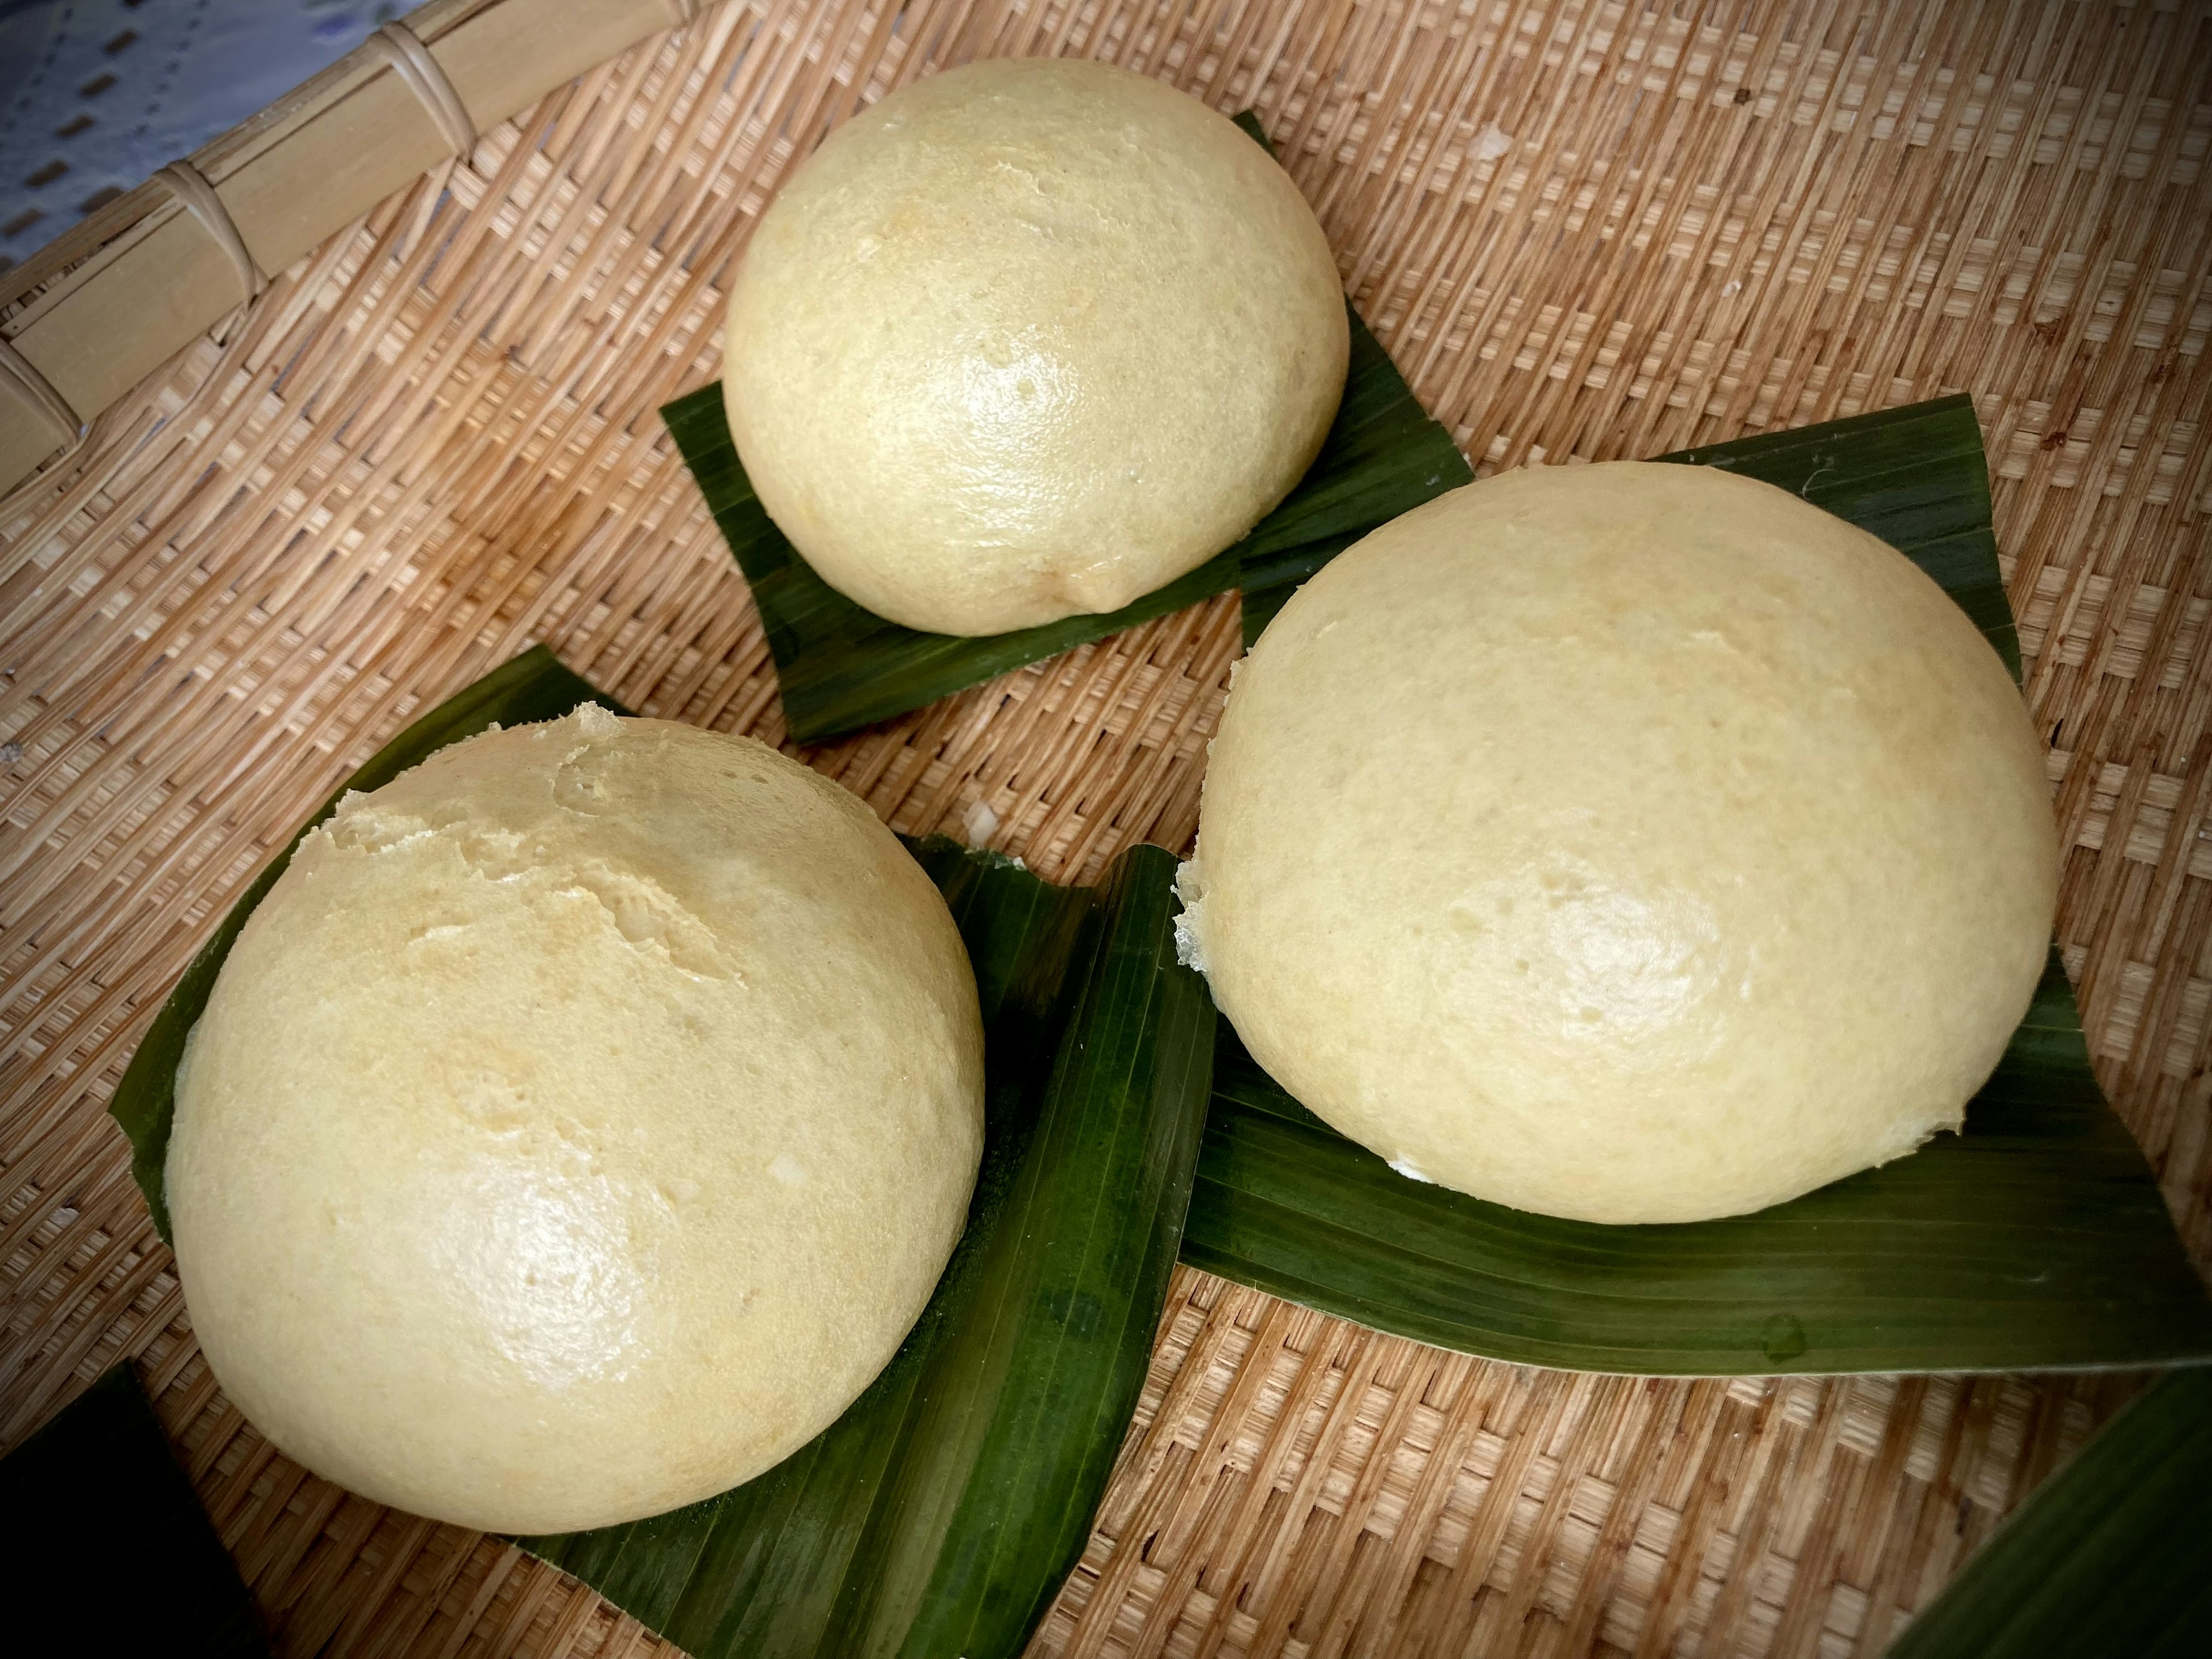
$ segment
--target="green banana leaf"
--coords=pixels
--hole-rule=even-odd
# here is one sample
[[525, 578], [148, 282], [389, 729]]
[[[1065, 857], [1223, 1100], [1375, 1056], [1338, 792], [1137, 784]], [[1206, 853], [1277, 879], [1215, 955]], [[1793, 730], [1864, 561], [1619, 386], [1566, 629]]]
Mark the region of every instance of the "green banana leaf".
[[[825, 1434], [755, 1481], [690, 1509], [626, 1526], [526, 1542], [697, 1656], [1016, 1654], [1078, 1557], [1140, 1389], [1187, 1208], [1210, 1086], [1215, 1016], [1199, 977], [1174, 960], [1172, 856], [1157, 847], [1131, 848], [1097, 889], [1054, 887], [1008, 859], [932, 837], [912, 849], [947, 897], [977, 974], [987, 1036], [986, 1146], [968, 1227], [924, 1315], [884, 1373]], [[290, 856], [288, 846], [197, 956], [135, 1057], [110, 1107], [134, 1143], [134, 1172], [167, 1232], [161, 1178], [173, 1114], [175, 1061], [240, 929]], [[348, 787], [372, 789], [448, 743], [490, 726], [554, 718], [588, 699], [622, 711], [538, 647], [424, 715], [354, 776]]]
[[[1751, 1216], [1687, 1225], [1608, 1226], [1534, 1216], [1407, 1179], [1305, 1110], [1259, 1068], [1224, 1021], [1200, 1176], [1183, 1242], [1183, 1259], [1225, 1277], [1376, 1328], [1492, 1358], [1564, 1369], [1685, 1375], [2078, 1368], [2212, 1361], [2212, 1304], [2186, 1257], [2142, 1152], [2100, 1095], [2071, 990], [2054, 953], [2030, 1012], [1957, 1136], [1941, 1136], [1913, 1156]], [[1960, 396], [1661, 458], [1734, 470], [1787, 489], [1876, 534], [1912, 558], [1966, 611], [2019, 678], [2018, 641], [1997, 564], [1984, 453], [1971, 399]]]
[[1243, 636], [1248, 648], [1297, 585], [1345, 549], [1399, 514], [1473, 480], [1474, 473], [1444, 427], [1429, 418], [1356, 312], [1347, 307], [1352, 337], [1351, 363], [1342, 403], [1324, 449], [1291, 496], [1221, 559], [1232, 562], [1220, 588], [1240, 588]]
[[[815, 742], [905, 712], [1010, 671], [1241, 586], [1244, 588], [1247, 643], [1297, 583], [1368, 532], [1474, 477], [1447, 430], [1428, 416], [1375, 337], [1347, 304], [1351, 348], [1344, 398], [1320, 454], [1297, 485], [1243, 541], [1171, 583], [1112, 613], [1073, 616], [1041, 627], [992, 636], [969, 637], [916, 632], [876, 616], [836, 592], [817, 575], [770, 521], [744, 471], [726, 423], [720, 382], [666, 404], [660, 412], [750, 587], [776, 667], [788, 732], [800, 742]], [[1236, 118], [1250, 137], [1267, 143], [1249, 112]]]
[[[0, 1555], [22, 1593], [10, 1598], [9, 1650], [22, 1654], [158, 1654], [179, 1659], [265, 1659], [270, 1650], [256, 1607], [126, 1360], [111, 1368], [58, 1414], [0, 1461]], [[119, 1554], [129, 1561], [128, 1593], [118, 1594], [113, 1573]], [[104, 1594], [68, 1595], [64, 1586], [105, 1584]]]
[[2124, 1408], [2003, 1523], [1941, 1595], [1888, 1649], [1889, 1659], [2191, 1659], [2212, 1645], [2212, 1373], [2185, 1371], [2169, 1374]]
[[2020, 1370], [2132, 1366], [2212, 1360], [2212, 1306], [2185, 1254], [2143, 1154], [2098, 1091], [2070, 989], [2054, 953], [2031, 1011], [1992, 1079], [1970, 1105], [1964, 1134], [1941, 1136], [1915, 1154], [1752, 1215], [1684, 1225], [1612, 1226], [1534, 1215], [1407, 1179], [1306, 1111], [1267, 1076], [1221, 1023], [1211, 1110], [1182, 1253], [1194, 1266], [1369, 1326], [1487, 1357], [1568, 1370], [1674, 1375]]
[[1213, 1012], [1196, 977], [1173, 962], [1170, 855], [1153, 847], [1132, 849], [1102, 890], [1054, 888], [1008, 861], [933, 839], [917, 854], [946, 892], [975, 963], [986, 1018], [990, 1091], [984, 1168], [966, 1234], [922, 1322], [876, 1384], [823, 1437], [755, 1482], [683, 1512], [589, 1534], [525, 1542], [704, 1659], [717, 1656], [1012, 1655], [1018, 1650], [1079, 1553], [1141, 1386], [1188, 1198], [1211, 1064]]

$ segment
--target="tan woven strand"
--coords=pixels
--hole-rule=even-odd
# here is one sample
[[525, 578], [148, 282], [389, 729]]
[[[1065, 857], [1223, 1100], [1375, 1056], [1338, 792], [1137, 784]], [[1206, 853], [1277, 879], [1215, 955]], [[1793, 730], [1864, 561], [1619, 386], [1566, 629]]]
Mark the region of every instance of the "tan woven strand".
[[204, 177], [189, 161], [179, 160], [163, 167], [155, 175], [222, 249], [238, 271], [244, 300], [250, 302], [267, 287], [267, 277], [255, 262], [219, 195]]
[[466, 158], [476, 150], [479, 137], [465, 105], [442, 68], [425, 44], [404, 24], [387, 21], [363, 43], [380, 55], [406, 83], [434, 120], [457, 157]]
[[83, 436], [86, 425], [47, 379], [4, 337], [0, 337], [0, 380], [4, 380], [21, 399], [32, 406], [41, 418], [52, 427], [64, 443], [72, 443]]
[[699, 0], [665, 0], [666, 9], [671, 18], [672, 27], [678, 28], [685, 27], [697, 20], [699, 13]]
[[[534, 640], [641, 711], [781, 742], [775, 674], [744, 586], [655, 411], [716, 374], [727, 279], [763, 206], [815, 136], [893, 87], [984, 54], [1084, 54], [1168, 79], [1224, 112], [1256, 106], [1382, 342], [1481, 467], [1645, 455], [1964, 390], [1986, 436], [1997, 536], [2066, 848], [2058, 933], [2102, 1082], [2151, 1158], [2196, 1261], [2212, 1256], [2212, 10], [2078, 0], [1687, 0], [1672, 6], [1595, 0], [725, 0], [484, 132], [467, 168], [440, 169], [292, 257], [293, 303], [258, 305], [115, 398], [82, 448], [0, 512], [0, 1450], [18, 1442], [112, 1362], [131, 1358], [283, 1653], [422, 1659], [659, 1659], [670, 1647], [508, 1543], [386, 1510], [316, 1479], [264, 1440], [211, 1376], [103, 1104], [155, 1008], [253, 874], [350, 770], [425, 708]], [[1875, 1659], [2013, 1508], [2138, 1386], [2130, 1376], [1620, 1381], [1446, 1356], [1179, 1268], [1133, 1422], [1085, 1551], [1033, 1641], [1031, 1659]], [[801, 755], [905, 833], [998, 820], [989, 841], [1056, 880], [1091, 880], [1134, 841], [1187, 845], [1238, 629], [1229, 598], [1156, 622]], [[547, 30], [515, 0], [433, 0], [410, 17], [471, 91]], [[563, 0], [575, 27], [640, 39], [664, 0]], [[50, 274], [4, 289], [0, 323], [51, 301]]]

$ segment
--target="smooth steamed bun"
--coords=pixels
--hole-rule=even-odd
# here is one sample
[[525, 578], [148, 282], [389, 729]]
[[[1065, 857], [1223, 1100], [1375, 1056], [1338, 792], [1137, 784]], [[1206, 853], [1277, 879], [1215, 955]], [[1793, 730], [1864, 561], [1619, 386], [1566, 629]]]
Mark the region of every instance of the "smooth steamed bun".
[[2040, 746], [2004, 665], [1931, 580], [1880, 540], [1773, 487], [1704, 467], [1626, 463], [1522, 470], [1455, 490], [1363, 539], [1291, 598], [1239, 670], [1210, 757], [1182, 929], [1221, 1007], [1258, 1061], [1304, 1105], [1409, 1175], [1522, 1209], [1603, 1222], [1685, 1221], [1753, 1211], [1910, 1152], [1936, 1130], [1956, 1127], [2027, 1009], [2047, 957], [2059, 863]]
[[863, 804], [760, 743], [586, 707], [557, 721], [471, 738], [338, 811], [307, 837], [236, 941], [180, 1066], [166, 1183], [179, 1269], [198, 1338], [224, 1389], [277, 1446], [322, 1475], [375, 1499], [472, 1528], [529, 1534], [588, 1528], [657, 1513], [746, 1481], [814, 1437], [878, 1373], [921, 1311], [962, 1227], [981, 1152], [982, 1039], [969, 962], [939, 891]]
[[836, 130], [781, 187], [755, 232], [732, 283], [723, 383], [730, 427], [747, 474], [773, 520], [829, 584], [875, 613], [918, 630], [983, 635], [1119, 608], [1194, 568], [1239, 538], [1289, 491], [1317, 453], [1341, 396], [1349, 344], [1343, 296], [1326, 237], [1289, 176], [1229, 120], [1165, 84], [1096, 62], [1034, 59], [975, 63], [900, 89]]

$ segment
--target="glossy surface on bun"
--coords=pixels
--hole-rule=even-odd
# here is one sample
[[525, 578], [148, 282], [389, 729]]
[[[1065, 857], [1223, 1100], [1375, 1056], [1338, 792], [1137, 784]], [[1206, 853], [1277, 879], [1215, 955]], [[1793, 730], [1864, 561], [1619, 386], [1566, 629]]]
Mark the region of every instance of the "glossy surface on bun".
[[826, 581], [872, 611], [914, 629], [974, 636], [1121, 608], [1232, 544], [1290, 490], [1316, 454], [1342, 392], [1349, 340], [1339, 277], [1323, 233], [1289, 176], [1229, 120], [1164, 83], [1094, 62], [1035, 59], [983, 62], [934, 76], [892, 94], [837, 130], [792, 174], [763, 216], [733, 280], [723, 383], [731, 428], [747, 473], [774, 520]]

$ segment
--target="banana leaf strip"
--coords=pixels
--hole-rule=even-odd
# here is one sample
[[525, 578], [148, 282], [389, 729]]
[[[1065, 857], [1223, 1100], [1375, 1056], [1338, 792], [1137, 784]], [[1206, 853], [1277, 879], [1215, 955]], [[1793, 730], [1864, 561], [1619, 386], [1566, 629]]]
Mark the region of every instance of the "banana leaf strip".
[[2191, 1370], [2170, 1373], [2121, 1410], [1996, 1530], [1931, 1606], [1922, 1612], [1888, 1650], [1889, 1659], [2191, 1659], [2204, 1653], [2212, 1625], [2212, 1372]]
[[1191, 1265], [1376, 1328], [1510, 1362], [1589, 1371], [1709, 1375], [2101, 1368], [2212, 1361], [2212, 1304], [2185, 1255], [2144, 1156], [2097, 1089], [2071, 990], [2054, 953], [2033, 1006], [1992, 1079], [1970, 1105], [1964, 1134], [1940, 1136], [1914, 1154], [1752, 1215], [1695, 1224], [1621, 1227], [1536, 1216], [1407, 1179], [1300, 1107], [1249, 1057], [1225, 1020], [1219, 1028], [1213, 1099], [1182, 1253]]
[[1079, 1556], [1141, 1386], [1189, 1191], [1212, 1060], [1213, 1012], [1198, 979], [1173, 959], [1170, 856], [1153, 847], [1131, 849], [1101, 890], [1054, 888], [1007, 861], [933, 838], [916, 853], [945, 891], [970, 948], [986, 1012], [989, 1099], [984, 1167], [966, 1233], [926, 1315], [890, 1367], [830, 1430], [765, 1476], [707, 1504], [644, 1522], [526, 1544], [703, 1659], [726, 1656], [1016, 1655]]

